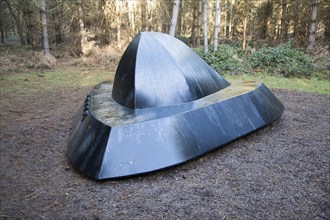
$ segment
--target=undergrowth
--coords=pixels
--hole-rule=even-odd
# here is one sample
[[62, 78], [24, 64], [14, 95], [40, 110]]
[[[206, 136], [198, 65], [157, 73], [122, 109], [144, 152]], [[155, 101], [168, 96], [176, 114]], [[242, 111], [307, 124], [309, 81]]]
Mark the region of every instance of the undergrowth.
[[258, 50], [249, 47], [244, 50], [238, 45], [221, 44], [216, 52], [210, 47], [208, 54], [204, 54], [203, 49], [199, 48], [195, 49], [196, 53], [199, 55], [220, 74], [232, 74], [234, 75], [252, 72], [262, 72], [288, 77], [298, 77], [309, 78], [316, 75], [319, 79], [327, 79], [329, 74], [330, 64], [329, 58], [321, 59], [321, 65], [313, 64], [313, 60], [310, 55], [293, 48], [291, 41], [276, 47], [264, 46]]
[[312, 58], [311, 56], [300, 51], [292, 48], [291, 42], [280, 45], [276, 47], [268, 47], [264, 46], [259, 50], [250, 54], [252, 55], [246, 58], [253, 68], [260, 68], [268, 72], [269, 72], [285, 76], [295, 76], [306, 77], [310, 76], [313, 69]]
[[224, 74], [239, 74], [249, 72], [251, 68], [249, 64], [246, 59], [245, 51], [239, 46], [226, 44], [220, 44], [217, 51], [213, 51], [213, 48], [209, 47], [209, 54], [204, 54], [203, 48], [195, 48], [195, 52], [200, 56], [213, 68], [220, 74], [226, 73]]

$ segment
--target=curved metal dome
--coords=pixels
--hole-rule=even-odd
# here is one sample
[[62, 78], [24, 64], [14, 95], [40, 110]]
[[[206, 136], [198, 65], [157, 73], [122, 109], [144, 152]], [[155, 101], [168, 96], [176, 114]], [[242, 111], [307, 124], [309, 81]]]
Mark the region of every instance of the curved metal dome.
[[185, 44], [179, 40], [166, 34], [154, 32], [142, 32], [137, 35], [129, 45], [121, 59], [116, 72], [112, 94], [114, 100], [127, 107], [134, 109], [167, 106], [192, 101], [206, 96], [225, 88], [230, 85], [227, 81], [216, 72]]

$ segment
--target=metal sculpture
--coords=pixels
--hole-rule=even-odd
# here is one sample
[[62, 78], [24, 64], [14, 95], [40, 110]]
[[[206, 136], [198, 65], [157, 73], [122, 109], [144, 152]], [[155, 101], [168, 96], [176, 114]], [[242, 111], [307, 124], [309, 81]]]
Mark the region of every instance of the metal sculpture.
[[253, 82], [239, 82], [230, 84], [181, 41], [166, 34], [151, 32], [142, 32], [135, 37], [126, 50], [119, 63], [113, 84], [109, 82], [103, 82], [93, 88], [75, 117], [73, 130], [71, 134], [68, 146], [69, 158], [76, 169], [88, 176], [95, 179], [109, 179], [136, 175], [153, 171], [180, 164], [200, 156], [268, 124], [280, 117], [284, 110], [283, 105], [264, 84]]

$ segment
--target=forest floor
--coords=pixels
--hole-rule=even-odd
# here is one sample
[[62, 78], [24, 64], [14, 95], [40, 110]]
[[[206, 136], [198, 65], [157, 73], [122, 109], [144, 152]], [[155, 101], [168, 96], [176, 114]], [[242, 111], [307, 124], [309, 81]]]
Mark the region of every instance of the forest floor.
[[[16, 75], [9, 73], [0, 75], [0, 81], [2, 89], [1, 99], [0, 144], [1, 148], [0, 219], [68, 219], [72, 218], [85, 219], [261, 219], [330, 219], [330, 176], [329, 171], [330, 153], [329, 149], [330, 137], [330, 95], [325, 95], [274, 89], [274, 93], [284, 103], [285, 111], [281, 118], [269, 126], [223, 147], [207, 155], [186, 164], [144, 176], [112, 181], [95, 181], [85, 178], [73, 169], [67, 157], [67, 143], [72, 123], [72, 117], [86, 95], [90, 90], [94, 79], [100, 80], [111, 79], [114, 74], [104, 74], [105, 69], [71, 68], [70, 71], [77, 73], [72, 78], [69, 73], [64, 83], [61, 72], [70, 70], [56, 69], [52, 75], [43, 72], [23, 73], [14, 81], [9, 77]], [[97, 78], [102, 71], [104, 77]]]
[[[185, 164], [143, 176], [112, 181], [95, 181], [85, 178], [73, 169], [66, 154], [68, 138], [71, 129], [73, 116], [92, 86], [100, 81], [113, 78], [113, 74], [106, 69], [70, 66], [56, 69], [51, 73], [40, 71], [29, 73], [0, 73], [1, 92], [0, 107], [0, 144], [1, 150], [0, 179], [0, 219], [191, 219], [330, 219], [330, 132], [330, 96], [326, 95], [291, 91], [282, 89], [273, 89], [274, 94], [284, 103], [285, 111], [281, 118], [268, 126], [202, 157]], [[55, 77], [57, 73], [65, 77]]]

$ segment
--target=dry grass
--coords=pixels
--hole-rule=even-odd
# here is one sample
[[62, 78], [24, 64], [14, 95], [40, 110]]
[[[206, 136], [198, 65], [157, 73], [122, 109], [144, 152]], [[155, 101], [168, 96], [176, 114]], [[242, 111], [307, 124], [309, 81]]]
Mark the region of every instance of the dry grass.
[[31, 69], [53, 69], [56, 67], [57, 61], [55, 57], [50, 54], [46, 55], [43, 54], [43, 52], [27, 51], [12, 52], [6, 51], [5, 53], [1, 53], [0, 58], [0, 70], [2, 73], [15, 72], [20, 72], [25, 71]]
[[93, 47], [87, 51], [87, 53], [83, 56], [77, 58], [73, 58], [69, 60], [62, 60], [62, 64], [71, 66], [100, 67], [107, 68], [111, 70], [115, 70], [116, 68], [122, 53], [123, 52], [115, 48], [109, 46], [104, 48]]
[[35, 70], [40, 70], [53, 69], [65, 67], [92, 67], [105, 68], [113, 72], [116, 68], [120, 58], [123, 51], [115, 47], [111, 46], [100, 48], [96, 46], [91, 47], [87, 50], [85, 56], [75, 56], [68, 50], [54, 49], [51, 54], [46, 56], [41, 52], [31, 51], [25, 50], [21, 48], [14, 48], [13, 46], [9, 46], [6, 48], [0, 48], [0, 73], [6, 73], [29, 72]]

